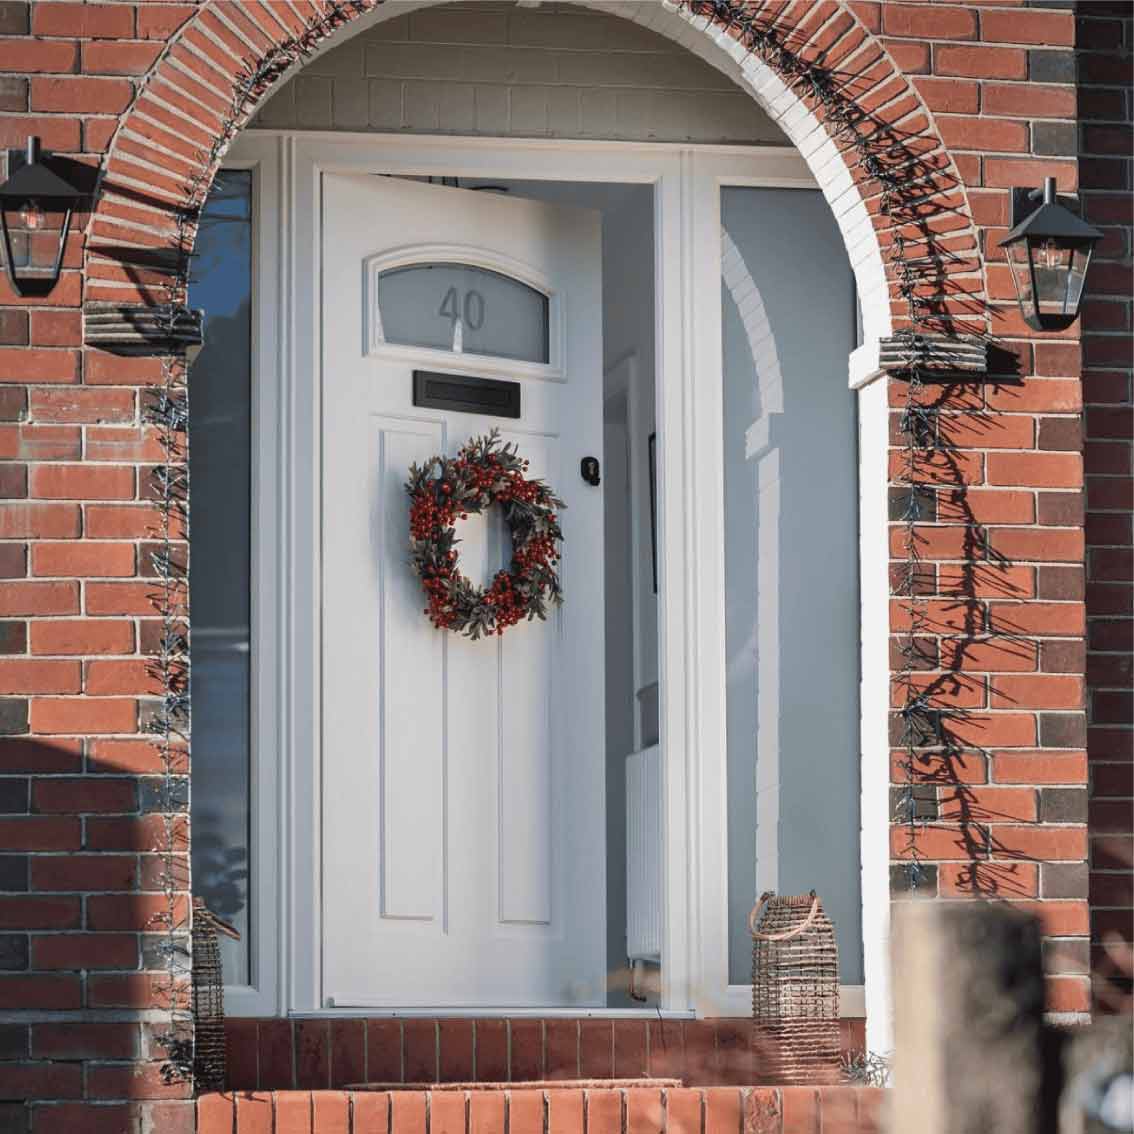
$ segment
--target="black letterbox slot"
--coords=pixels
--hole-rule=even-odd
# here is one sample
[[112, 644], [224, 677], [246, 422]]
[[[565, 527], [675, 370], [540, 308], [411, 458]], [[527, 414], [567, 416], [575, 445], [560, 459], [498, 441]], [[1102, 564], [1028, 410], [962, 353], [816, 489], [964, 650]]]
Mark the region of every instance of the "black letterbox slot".
[[420, 407], [518, 419], [521, 415], [521, 383], [461, 375], [415, 370], [413, 374], [413, 405]]

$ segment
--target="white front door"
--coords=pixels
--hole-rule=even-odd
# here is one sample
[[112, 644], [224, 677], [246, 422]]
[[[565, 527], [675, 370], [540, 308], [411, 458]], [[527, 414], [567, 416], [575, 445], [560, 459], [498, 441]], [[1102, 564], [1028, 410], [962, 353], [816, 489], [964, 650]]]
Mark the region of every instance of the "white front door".
[[[602, 452], [601, 237], [595, 212], [381, 176], [327, 174], [322, 175], [322, 783], [323, 997], [331, 1006], [531, 1007], [602, 1005], [605, 997], [603, 574], [602, 490], [582, 481], [579, 461]], [[403, 487], [411, 463], [447, 453], [496, 426], [566, 502], [561, 575], [566, 603], [545, 622], [522, 623], [496, 638], [474, 642], [429, 625], [419, 584], [408, 568], [408, 503]], [[519, 382], [522, 414], [516, 419], [414, 405], [414, 371]], [[461, 568], [478, 583], [508, 562], [507, 535], [492, 515], [462, 523]]]

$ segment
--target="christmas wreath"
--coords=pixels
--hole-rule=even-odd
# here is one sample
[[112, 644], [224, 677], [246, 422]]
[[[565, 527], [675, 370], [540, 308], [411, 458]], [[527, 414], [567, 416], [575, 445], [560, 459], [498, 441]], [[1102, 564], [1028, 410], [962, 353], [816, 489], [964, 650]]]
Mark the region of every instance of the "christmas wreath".
[[[523, 619], [546, 618], [548, 606], [562, 603], [562, 593], [556, 568], [562, 536], [557, 514], [565, 505], [542, 480], [527, 477], [529, 462], [520, 458], [514, 445], [502, 443], [497, 429], [486, 435], [469, 440], [453, 459], [435, 455], [422, 465], [412, 464], [405, 487], [410, 499], [411, 566], [421, 581], [428, 604], [424, 610], [436, 628], [453, 630], [474, 639], [500, 633]], [[498, 571], [487, 588], [476, 587], [460, 572], [454, 522], [485, 510], [495, 503], [501, 505], [512, 539], [511, 569]]]

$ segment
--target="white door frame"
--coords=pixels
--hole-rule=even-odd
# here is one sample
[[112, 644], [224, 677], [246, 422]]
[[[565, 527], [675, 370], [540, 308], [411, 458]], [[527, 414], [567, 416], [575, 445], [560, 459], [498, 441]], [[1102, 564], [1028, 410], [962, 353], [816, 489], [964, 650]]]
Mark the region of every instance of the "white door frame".
[[[259, 477], [254, 478], [260, 562], [275, 573], [259, 604], [264, 624], [253, 630], [261, 659], [253, 718], [264, 731], [254, 740], [254, 848], [250, 885], [258, 928], [254, 930], [253, 987], [229, 990], [232, 1014], [354, 1014], [325, 1007], [321, 989], [320, 738], [321, 734], [320, 613], [320, 280], [319, 185], [322, 171], [651, 184], [655, 190], [656, 400], [658, 441], [659, 639], [665, 830], [662, 1009], [665, 1014], [748, 1015], [749, 987], [728, 985], [725, 799], [722, 440], [720, 383], [705, 379], [720, 373], [720, 186], [818, 187], [802, 158], [793, 147], [698, 147], [659, 143], [590, 142], [256, 130], [235, 141], [226, 164], [257, 170], [255, 361]], [[885, 700], [864, 678], [862, 808], [865, 953], [871, 1017], [888, 1015], [885, 954], [888, 919], [882, 909], [888, 873], [885, 818], [888, 783]], [[884, 464], [885, 383], [859, 381], [861, 434], [882, 456], [860, 446], [863, 674], [886, 658], [886, 528]], [[867, 998], [862, 985], [842, 988], [842, 1014], [863, 1015]], [[596, 1009], [595, 1015], [637, 1014]]]
[[251, 490], [252, 503], [250, 617], [250, 799], [248, 900], [250, 933], [248, 985], [225, 985], [226, 1006], [232, 1017], [273, 1015], [284, 1002], [279, 983], [282, 966], [278, 944], [283, 915], [279, 853], [285, 787], [280, 751], [287, 732], [283, 714], [289, 698], [281, 663], [287, 654], [286, 634], [292, 620], [287, 595], [285, 548], [288, 517], [279, 484], [288, 419], [277, 395], [285, 386], [282, 365], [282, 233], [267, 230], [272, 223], [282, 230], [284, 214], [278, 196], [281, 185], [278, 142], [249, 133], [225, 162], [225, 168], [252, 171], [251, 455]]

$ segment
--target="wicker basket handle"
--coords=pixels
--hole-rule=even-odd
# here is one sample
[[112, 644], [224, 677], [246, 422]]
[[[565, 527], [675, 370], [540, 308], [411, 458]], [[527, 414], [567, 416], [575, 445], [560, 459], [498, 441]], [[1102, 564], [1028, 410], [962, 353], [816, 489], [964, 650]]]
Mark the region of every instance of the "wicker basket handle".
[[751, 936], [756, 940], [771, 942], [777, 942], [791, 939], [805, 932], [810, 926], [815, 917], [819, 907], [819, 898], [813, 889], [810, 893], [812, 901], [807, 917], [798, 928], [779, 934], [767, 934], [758, 932], [756, 928], [759, 913], [768, 899], [775, 894], [771, 891], [767, 891], [761, 895], [757, 903], [749, 914], [748, 923]]
[[217, 931], [224, 934], [234, 940], [240, 940], [240, 932], [220, 918], [207, 906], [202, 898], [193, 897], [193, 916], [205, 922], [211, 923]]

